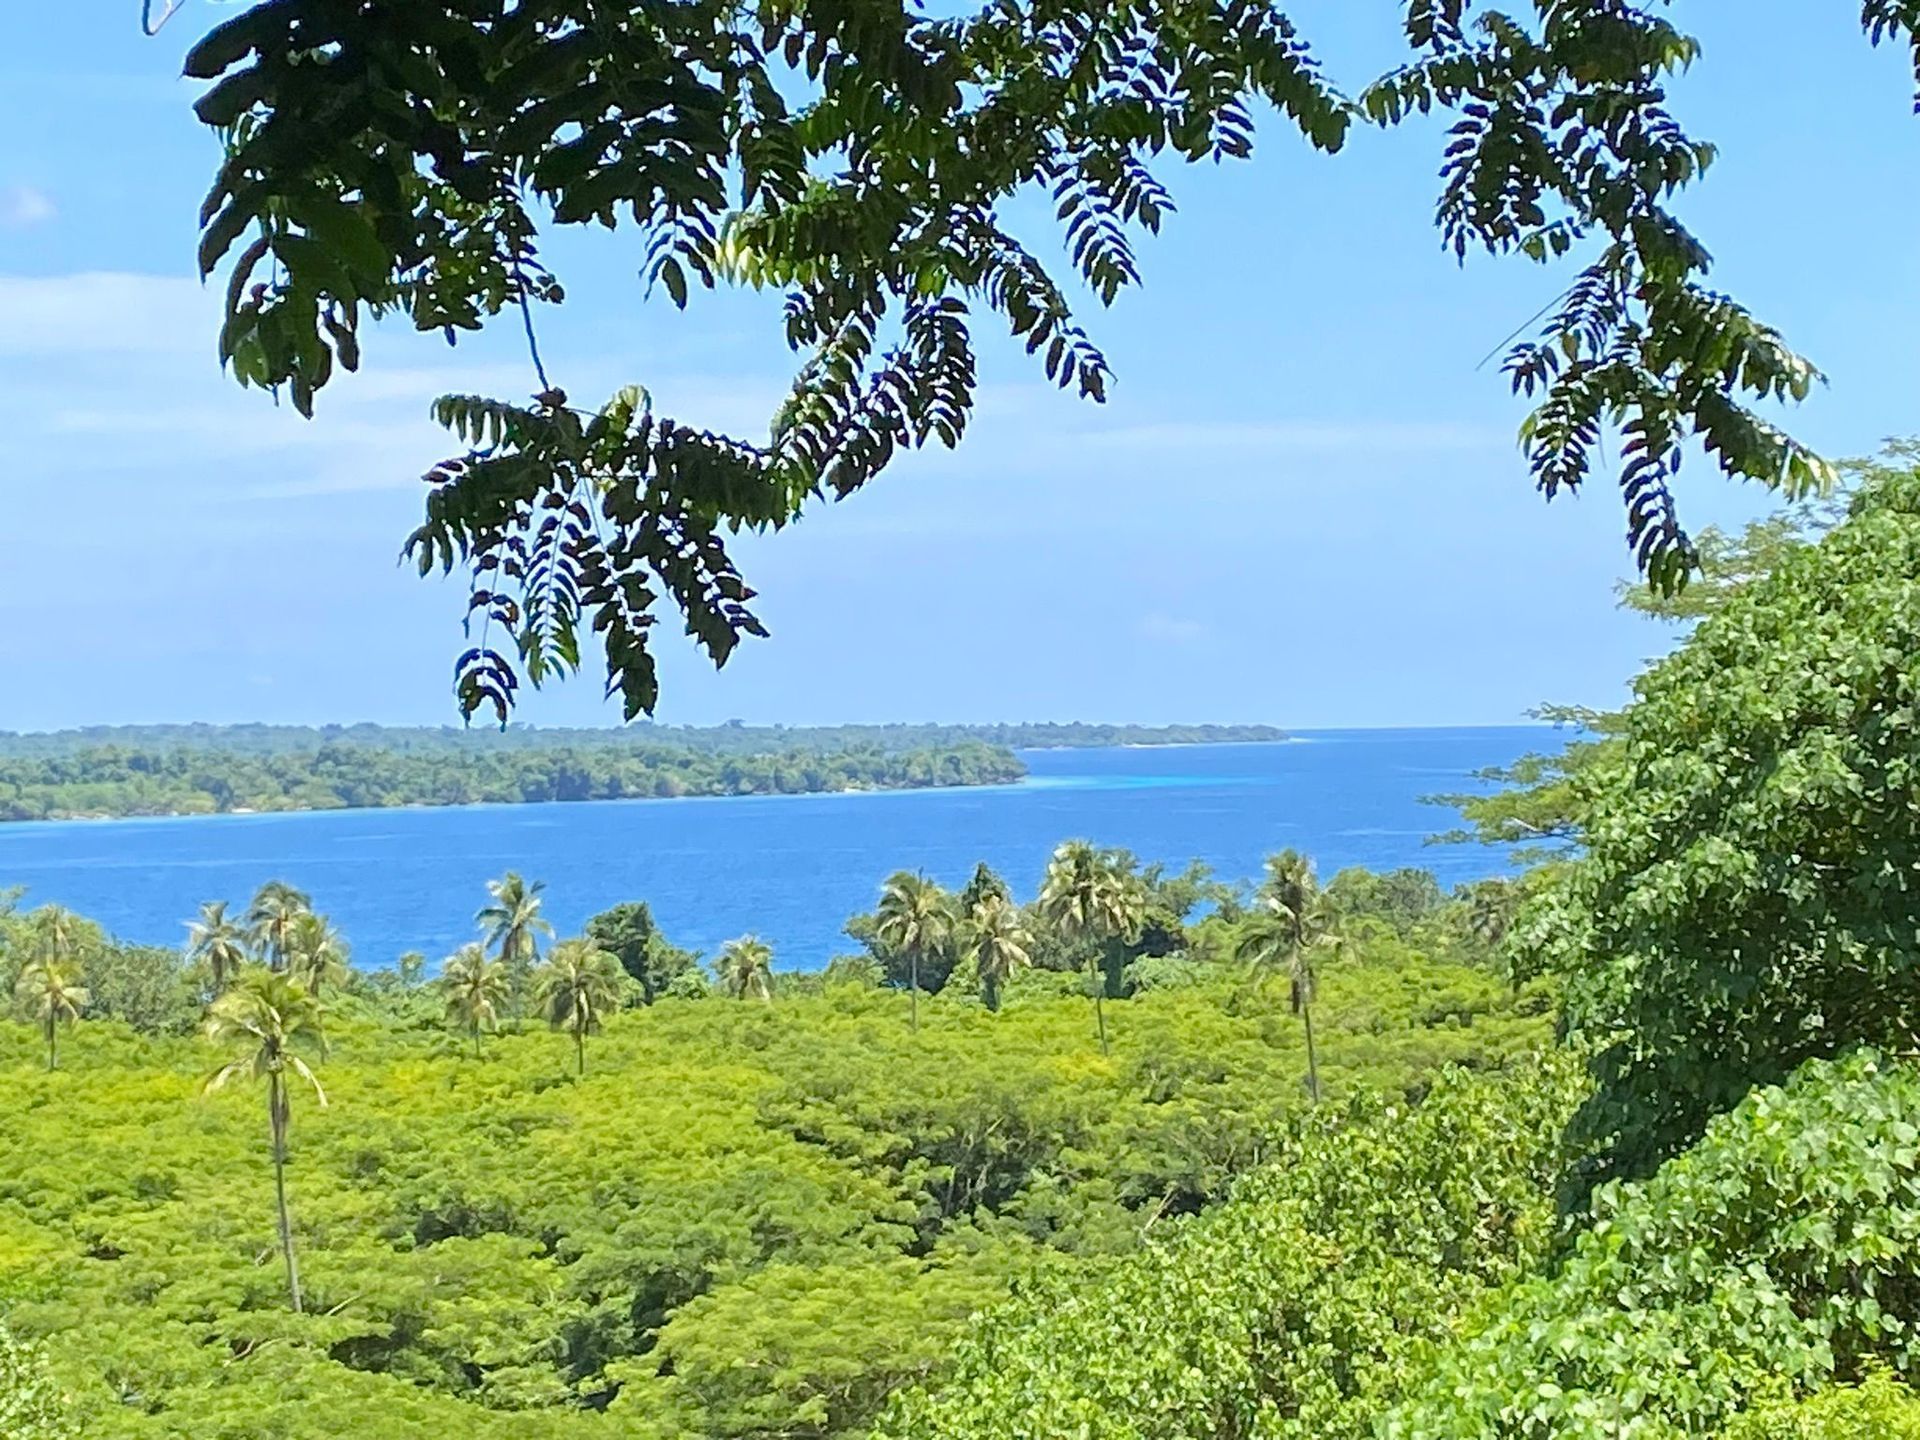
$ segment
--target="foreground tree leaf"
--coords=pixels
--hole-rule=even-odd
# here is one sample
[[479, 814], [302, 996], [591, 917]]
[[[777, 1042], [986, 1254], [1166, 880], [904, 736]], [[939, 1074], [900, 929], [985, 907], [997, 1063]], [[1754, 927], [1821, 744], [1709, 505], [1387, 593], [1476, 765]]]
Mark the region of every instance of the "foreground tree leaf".
[[[1679, 588], [1696, 559], [1671, 489], [1687, 445], [1702, 444], [1720, 469], [1800, 496], [1826, 484], [1830, 469], [1761, 412], [1807, 395], [1818, 371], [1731, 299], [1705, 286], [1711, 256], [1671, 207], [1714, 158], [1668, 111], [1665, 84], [1699, 49], [1652, 8], [1614, 0], [1537, 0], [1531, 20], [1465, 0], [1407, 0], [1408, 62], [1350, 101], [1325, 80], [1289, 17], [1270, 6], [1190, 0], [1049, 4], [1004, 0], [953, 10], [792, 0], [609, 8], [583, 0], [276, 0], [243, 9], [196, 45], [186, 69], [209, 84], [196, 109], [228, 147], [202, 212], [201, 271], [227, 280], [220, 355], [241, 383], [283, 390], [304, 414], [336, 373], [359, 367], [363, 322], [390, 315], [453, 339], [511, 310], [529, 339], [531, 403], [448, 395], [435, 412], [466, 449], [430, 471], [426, 516], [405, 547], [423, 571], [467, 569], [475, 636], [455, 668], [461, 711], [507, 717], [521, 685], [576, 671], [592, 635], [628, 717], [651, 711], [659, 697], [651, 635], [666, 605], [717, 665], [763, 628], [727, 544], [734, 533], [786, 526], [810, 499], [852, 493], [907, 448], [960, 442], [974, 405], [976, 324], [1002, 324], [1058, 385], [1099, 402], [1111, 377], [1069, 301], [1074, 288], [1107, 305], [1140, 277], [1132, 245], [1174, 209], [1156, 163], [1245, 157], [1263, 103], [1318, 150], [1338, 151], [1356, 119], [1387, 125], [1430, 111], [1451, 116], [1437, 220], [1448, 249], [1584, 262], [1574, 283], [1506, 360], [1512, 385], [1537, 403], [1523, 433], [1534, 478], [1548, 496], [1587, 480], [1606, 435], [1619, 437], [1630, 545], [1656, 588]], [[797, 376], [766, 437], [722, 436], [656, 412], [637, 385], [580, 407], [540, 358], [533, 313], [566, 297], [541, 255], [547, 231], [571, 226], [632, 227], [642, 244], [642, 280], [679, 306], [719, 282], [781, 289]], [[1072, 279], [1058, 278], [1006, 219], [1009, 201], [1038, 191], [1052, 200]], [[1862, 18], [1873, 41], [1911, 41], [1916, 21], [1907, 0], [1871, 0]]]

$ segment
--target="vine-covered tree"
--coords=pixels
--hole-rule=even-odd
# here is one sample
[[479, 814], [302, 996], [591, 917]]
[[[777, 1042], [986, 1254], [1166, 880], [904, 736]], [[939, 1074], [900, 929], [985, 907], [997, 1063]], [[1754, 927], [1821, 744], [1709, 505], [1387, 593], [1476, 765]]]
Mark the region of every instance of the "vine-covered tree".
[[278, 1232], [293, 1312], [304, 1308], [285, 1180], [291, 1112], [290, 1076], [309, 1085], [322, 1109], [328, 1103], [318, 1077], [301, 1051], [303, 1046], [325, 1054], [320, 1002], [283, 972], [250, 968], [210, 1008], [206, 1029], [209, 1040], [233, 1056], [208, 1079], [204, 1088], [210, 1094], [239, 1079], [266, 1081]]
[[[1187, 0], [940, 7], [690, 3], [664, 8], [515, 0], [262, 0], [216, 26], [190, 53], [187, 73], [209, 83], [196, 108], [227, 149], [202, 211], [201, 270], [227, 280], [220, 354], [241, 383], [283, 391], [306, 414], [335, 374], [359, 366], [364, 322], [388, 314], [454, 338], [510, 311], [530, 340], [533, 404], [449, 395], [435, 411], [467, 449], [433, 469], [425, 519], [408, 544], [421, 569], [466, 567], [479, 638], [456, 666], [460, 707], [506, 715], [520, 685], [579, 669], [586, 632], [602, 639], [608, 684], [631, 716], [653, 709], [658, 691], [650, 635], [665, 600], [717, 664], [762, 627], [725, 541], [734, 531], [782, 528], [813, 498], [852, 493], [906, 448], [959, 442], [975, 404], [975, 324], [1002, 323], [1056, 382], [1097, 402], [1110, 382], [1106, 361], [1075, 317], [1070, 292], [1008, 218], [1016, 196], [1044, 191], [1056, 214], [1075, 283], [1104, 305], [1138, 280], [1134, 238], [1157, 231], [1175, 203], [1157, 165], [1250, 154], [1256, 110], [1268, 104], [1315, 149], [1339, 151], [1353, 126], [1439, 113], [1448, 123], [1436, 220], [1445, 247], [1578, 265], [1573, 281], [1506, 357], [1510, 383], [1536, 403], [1522, 433], [1535, 482], [1549, 495], [1584, 482], [1610, 433], [1618, 438], [1630, 540], [1641, 565], [1662, 590], [1678, 586], [1696, 559], [1671, 493], [1683, 451], [1698, 441], [1722, 471], [1802, 495], [1828, 480], [1829, 468], [1765, 417], [1772, 403], [1804, 397], [1819, 372], [1708, 280], [1711, 256], [1674, 207], [1715, 156], [1675, 120], [1666, 86], [1700, 51], [1657, 7], [1620, 0], [1537, 0], [1525, 16], [1474, 0], [1404, 0], [1406, 60], [1350, 98], [1326, 78], [1293, 21], [1271, 6]], [[639, 232], [644, 282], [684, 307], [696, 288], [730, 282], [781, 290], [799, 372], [764, 441], [723, 436], [656, 412], [638, 385], [578, 406], [539, 358], [534, 310], [566, 298], [545, 258], [552, 231], [592, 225]], [[1910, 42], [1920, 22], [1917, 0], [1864, 0], [1870, 38]]]
[[972, 916], [988, 901], [995, 899], [1012, 902], [1012, 893], [1005, 880], [983, 860], [977, 863], [973, 873], [959, 895], [959, 911], [964, 916]]
[[676, 978], [698, 967], [696, 955], [671, 944], [661, 933], [646, 902], [632, 902], [615, 906], [590, 918], [583, 935], [598, 948], [616, 956], [626, 973], [641, 987], [646, 1004], [651, 1004], [665, 994]]

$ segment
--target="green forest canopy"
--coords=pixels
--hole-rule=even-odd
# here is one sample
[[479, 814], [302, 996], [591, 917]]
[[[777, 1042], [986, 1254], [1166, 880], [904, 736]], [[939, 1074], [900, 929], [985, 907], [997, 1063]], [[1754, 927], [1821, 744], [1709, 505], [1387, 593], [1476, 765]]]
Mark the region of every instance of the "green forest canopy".
[[[54, 1073], [35, 1030], [0, 1022], [0, 1317], [37, 1352], [84, 1434], [228, 1440], [329, 1435], [538, 1438], [860, 1435], [893, 1389], [940, 1372], [972, 1315], [1036, 1272], [1093, 1277], [1293, 1145], [1307, 1124], [1302, 1029], [1280, 987], [1229, 962], [1235, 921], [1190, 918], [1191, 883], [1147, 878], [1160, 938], [1131, 942], [1172, 951], [1110, 977], [1112, 1056], [1101, 1055], [1077, 957], [1033, 915], [1035, 966], [1010, 978], [996, 1014], [964, 967], [943, 966], [909, 1031], [906, 998], [880, 983], [881, 959], [810, 977], [778, 975], [770, 1003], [730, 1001], [683, 976], [650, 1006], [635, 986], [586, 1038], [586, 1074], [575, 1075], [574, 1039], [510, 1015], [471, 1045], [436, 988], [387, 974], [329, 990], [326, 1056], [310, 1053], [329, 1104], [295, 1096], [287, 1174], [306, 1305], [291, 1315], [273, 1249], [273, 1193], [257, 1094], [200, 1091], [217, 1057], [190, 1032], [210, 977], [174, 952], [125, 953], [69, 920], [66, 945], [85, 956], [102, 1004], [66, 1034]], [[1449, 1064], [1501, 1071], [1547, 1043], [1546, 997], [1513, 994], [1438, 890], [1403, 887], [1389, 909], [1344, 915], [1354, 948], [1326, 971], [1316, 1010], [1326, 1130], [1341, 1129], [1348, 1107], [1413, 1104]], [[173, 1010], [128, 1010], [123, 974], [138, 965], [173, 977]], [[0, 918], [0, 964], [49, 941], [53, 917]], [[587, 932], [620, 944], [611, 912]], [[1329, 890], [1369, 894], [1350, 877]]]
[[[390, 315], [453, 339], [508, 312], [528, 338], [530, 403], [447, 395], [435, 410], [463, 450], [432, 469], [425, 517], [406, 547], [422, 571], [467, 569], [478, 639], [455, 664], [460, 709], [506, 717], [521, 685], [576, 671], [592, 634], [629, 718], [653, 711], [659, 693], [650, 636], [663, 599], [717, 665], [763, 628], [727, 545], [736, 532], [783, 528], [814, 498], [847, 496], [910, 447], [959, 443], [975, 404], [975, 323], [1002, 323], [1059, 385], [1100, 401], [1111, 377], [1075, 306], [1111, 303], [1139, 278], [1133, 245], [1171, 215], [1170, 164], [1245, 157], [1264, 111], [1322, 152], [1339, 152], [1353, 128], [1433, 115], [1445, 122], [1436, 223], [1450, 252], [1519, 255], [1572, 278], [1505, 358], [1510, 385], [1534, 403], [1521, 434], [1533, 480], [1548, 495], [1580, 485], [1612, 436], [1635, 558], [1659, 590], [1679, 587], [1697, 561], [1672, 489], [1683, 453], [1697, 443], [1720, 470], [1800, 497], [1831, 479], [1831, 467], [1766, 418], [1776, 402], [1804, 399], [1820, 372], [1709, 280], [1712, 256], [1675, 207], [1716, 156], [1669, 108], [1667, 84], [1702, 52], [1659, 8], [1612, 0], [1537, 0], [1527, 15], [1473, 0], [1404, 0], [1403, 62], [1343, 92], [1290, 18], [1270, 6], [1201, 0], [989, 4], [932, 10], [842, 3], [607, 7], [584, 0], [272, 1], [226, 17], [188, 55], [187, 74], [210, 84], [195, 108], [226, 149], [202, 211], [201, 272], [227, 281], [219, 355], [241, 384], [272, 388], [308, 415], [334, 374], [360, 365], [364, 321]], [[684, 307], [700, 287], [734, 283], [779, 291], [798, 372], [765, 437], [722, 436], [656, 412], [640, 385], [577, 404], [538, 354], [536, 311], [567, 296], [545, 248], [557, 230], [630, 229], [645, 285]], [[1056, 276], [1002, 209], [1020, 195], [1048, 199], [1069, 261]], [[1860, 22], [1873, 44], [1920, 42], [1920, 0], [1863, 0]]]

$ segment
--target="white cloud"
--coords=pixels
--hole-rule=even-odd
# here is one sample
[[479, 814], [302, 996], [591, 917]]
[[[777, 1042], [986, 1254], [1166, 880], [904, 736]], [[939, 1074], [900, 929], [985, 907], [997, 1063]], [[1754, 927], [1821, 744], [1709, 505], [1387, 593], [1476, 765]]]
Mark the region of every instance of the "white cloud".
[[218, 321], [215, 303], [192, 279], [114, 272], [95, 272], [55, 277], [0, 276], [0, 355], [26, 356], [202, 353]]
[[1207, 639], [1211, 633], [1209, 627], [1200, 622], [1155, 612], [1143, 617], [1136, 626], [1136, 632], [1141, 639], [1155, 644], [1179, 646], [1191, 645]]
[[0, 229], [26, 229], [53, 220], [57, 215], [57, 209], [51, 197], [41, 190], [27, 185], [0, 187]]

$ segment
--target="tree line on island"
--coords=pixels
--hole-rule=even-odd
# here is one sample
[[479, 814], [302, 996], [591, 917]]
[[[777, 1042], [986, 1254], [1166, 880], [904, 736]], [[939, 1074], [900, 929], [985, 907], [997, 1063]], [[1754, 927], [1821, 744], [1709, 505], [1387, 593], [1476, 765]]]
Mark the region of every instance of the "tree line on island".
[[939, 788], [1013, 783], [1027, 774], [1014, 749], [1276, 742], [1285, 734], [1269, 726], [1144, 726], [1079, 723], [806, 727], [672, 727], [647, 724], [616, 730], [526, 728], [498, 731], [373, 726], [130, 726], [35, 734], [0, 734], [0, 821], [713, 796], [825, 793], [853, 790]]
[[135, 749], [112, 744], [51, 753], [0, 754], [0, 821], [600, 800], [819, 793], [867, 789], [935, 788], [1011, 783], [1025, 777], [1025, 765], [1007, 749], [969, 740], [942, 748], [896, 750], [873, 745], [849, 749], [799, 748], [739, 752], [642, 743], [470, 748], [447, 745], [393, 751], [343, 741], [284, 751], [192, 747]]

